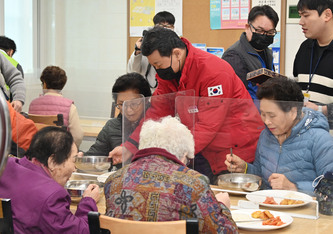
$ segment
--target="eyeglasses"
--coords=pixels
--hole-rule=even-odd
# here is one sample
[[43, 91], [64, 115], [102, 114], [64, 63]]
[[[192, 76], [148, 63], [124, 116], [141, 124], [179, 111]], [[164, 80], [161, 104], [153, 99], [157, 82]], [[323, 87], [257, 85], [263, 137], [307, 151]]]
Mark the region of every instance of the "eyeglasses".
[[[128, 101], [128, 103], [126, 103], [125, 107], [127, 108], [129, 107], [133, 110], [135, 110], [141, 105], [142, 101], [143, 100], [140, 100], [136, 101]], [[123, 103], [118, 103], [120, 104], [116, 104], [115, 107], [119, 109], [122, 109], [123, 107]]]
[[252, 24], [248, 24], [255, 30], [255, 33], [266, 35], [271, 36], [275, 36], [277, 33], [276, 29], [272, 29], [268, 31], [262, 30], [264, 29], [259, 29], [255, 28]]
[[173, 29], [174, 27], [175, 26], [171, 24], [167, 24], [159, 23], [160, 24], [156, 24], [155, 26], [164, 27], [164, 28]]

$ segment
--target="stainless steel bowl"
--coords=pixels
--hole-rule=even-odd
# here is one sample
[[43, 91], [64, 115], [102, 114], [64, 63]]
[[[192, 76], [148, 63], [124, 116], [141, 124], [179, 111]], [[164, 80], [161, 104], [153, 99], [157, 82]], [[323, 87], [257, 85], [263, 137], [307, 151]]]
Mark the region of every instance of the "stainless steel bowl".
[[83, 194], [87, 187], [91, 184], [96, 184], [99, 186], [100, 192], [101, 193], [103, 192], [104, 184], [95, 180], [71, 180], [66, 183], [65, 187], [72, 198], [73, 197], [82, 197]]
[[229, 174], [225, 174], [218, 176], [218, 186], [224, 189], [228, 189], [232, 190], [241, 191], [245, 190], [248, 191], [254, 191], [259, 190], [260, 187], [262, 182], [261, 177], [251, 174], [235, 173], [231, 173]]
[[106, 156], [85, 156], [81, 157], [78, 157], [75, 164], [77, 169], [78, 169], [81, 171], [94, 174], [102, 174], [106, 172], [110, 168], [111, 164], [111, 158], [109, 158]]

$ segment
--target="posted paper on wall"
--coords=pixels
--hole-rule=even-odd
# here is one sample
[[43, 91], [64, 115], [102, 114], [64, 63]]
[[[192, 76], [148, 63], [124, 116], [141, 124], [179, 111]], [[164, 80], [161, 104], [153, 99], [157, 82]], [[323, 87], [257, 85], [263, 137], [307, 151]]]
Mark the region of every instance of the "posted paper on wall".
[[182, 6], [183, 0], [139, 0], [141, 1], [135, 0], [130, 0], [130, 37], [141, 37], [143, 30], [146, 30], [154, 26], [153, 18], [157, 12], [163, 11], [167, 11], [171, 13], [175, 16], [176, 21], [175, 22], [175, 30], [178, 35], [182, 35]]
[[245, 24], [247, 23], [247, 19], [250, 7], [250, 3], [249, 0], [210, 0], [210, 25], [211, 29], [237, 29], [242, 28], [243, 30]]

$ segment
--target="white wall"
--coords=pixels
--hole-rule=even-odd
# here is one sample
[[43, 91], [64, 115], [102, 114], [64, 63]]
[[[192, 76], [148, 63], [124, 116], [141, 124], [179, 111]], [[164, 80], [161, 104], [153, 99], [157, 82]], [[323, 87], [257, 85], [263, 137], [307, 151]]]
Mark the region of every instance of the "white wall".
[[286, 24], [286, 45], [285, 52], [286, 50], [285, 57], [285, 75], [289, 77], [293, 77], [293, 63], [297, 52], [302, 42], [306, 39], [303, 33], [302, 34], [301, 26], [297, 24]]
[[[126, 72], [127, 56], [127, 1], [123, 0], [51, 0], [42, 0], [40, 3], [40, 33], [41, 37], [39, 42], [40, 48], [40, 66], [41, 70], [49, 65], [56, 65], [61, 67], [66, 71], [68, 79], [67, 83], [63, 91], [64, 96], [74, 100], [79, 112], [79, 116], [97, 116], [102, 117], [110, 115], [111, 97], [111, 89], [116, 78]], [[41, 93], [41, 89], [39, 77], [40, 71], [35, 77], [27, 82], [27, 99], [23, 110], [27, 111], [30, 101]]]

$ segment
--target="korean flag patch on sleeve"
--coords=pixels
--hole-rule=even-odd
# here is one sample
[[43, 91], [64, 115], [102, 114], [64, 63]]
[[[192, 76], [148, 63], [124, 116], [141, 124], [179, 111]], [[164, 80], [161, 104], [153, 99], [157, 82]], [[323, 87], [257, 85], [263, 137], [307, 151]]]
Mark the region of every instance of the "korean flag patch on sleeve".
[[221, 95], [223, 94], [222, 85], [218, 85], [216, 86], [208, 87], [208, 96], [216, 96]]

